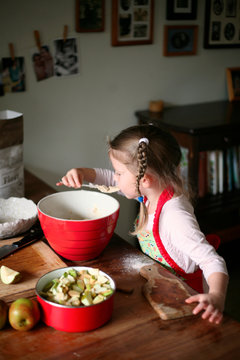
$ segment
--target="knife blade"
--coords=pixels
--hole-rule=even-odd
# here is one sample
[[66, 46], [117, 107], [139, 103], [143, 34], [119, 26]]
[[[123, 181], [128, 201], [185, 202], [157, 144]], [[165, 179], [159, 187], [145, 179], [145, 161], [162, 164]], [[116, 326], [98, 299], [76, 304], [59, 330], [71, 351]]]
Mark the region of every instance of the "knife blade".
[[40, 226], [34, 226], [30, 231], [30, 232], [21, 239], [18, 241], [14, 242], [10, 245], [4, 245], [1, 247], [0, 248], [0, 260], [20, 249], [35, 242], [43, 237], [43, 232]]

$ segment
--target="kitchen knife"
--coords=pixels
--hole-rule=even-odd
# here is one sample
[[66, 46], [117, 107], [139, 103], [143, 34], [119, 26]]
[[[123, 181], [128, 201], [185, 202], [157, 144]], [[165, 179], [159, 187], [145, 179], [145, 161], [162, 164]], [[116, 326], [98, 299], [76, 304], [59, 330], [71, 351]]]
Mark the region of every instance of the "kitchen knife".
[[43, 232], [40, 226], [40, 225], [32, 228], [29, 233], [20, 240], [12, 243], [11, 245], [5, 245], [1, 247], [0, 248], [0, 260], [5, 257], [18, 250], [26, 246], [35, 242], [43, 237]]

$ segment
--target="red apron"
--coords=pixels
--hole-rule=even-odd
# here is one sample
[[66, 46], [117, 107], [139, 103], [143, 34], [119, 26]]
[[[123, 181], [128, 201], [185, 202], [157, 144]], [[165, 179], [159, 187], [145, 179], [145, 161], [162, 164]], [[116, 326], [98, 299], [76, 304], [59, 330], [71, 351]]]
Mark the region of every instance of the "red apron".
[[[186, 282], [187, 284], [198, 292], [203, 294], [203, 282], [202, 271], [200, 268], [193, 273], [187, 273], [177, 265], [173, 259], [170, 256], [166, 250], [161, 240], [159, 233], [159, 219], [163, 206], [166, 202], [172, 198], [174, 193], [173, 190], [168, 188], [163, 191], [159, 198], [154, 220], [153, 229], [153, 235], [159, 250], [162, 256], [165, 260], [171, 267], [175, 271], [177, 275], [182, 277]], [[205, 236], [209, 243], [217, 249], [220, 243], [220, 239], [217, 235], [213, 234]]]

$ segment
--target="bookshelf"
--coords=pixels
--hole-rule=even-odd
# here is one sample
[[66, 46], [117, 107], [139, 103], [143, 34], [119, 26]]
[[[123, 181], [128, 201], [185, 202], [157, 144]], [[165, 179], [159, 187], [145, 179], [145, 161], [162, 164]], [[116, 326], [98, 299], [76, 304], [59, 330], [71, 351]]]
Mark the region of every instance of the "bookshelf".
[[222, 192], [218, 192], [214, 195], [209, 193], [199, 196], [199, 161], [201, 153], [208, 153], [218, 151], [225, 153], [231, 148], [240, 146], [240, 102], [217, 101], [213, 102], [180, 106], [165, 109], [160, 113], [154, 113], [147, 110], [139, 111], [135, 112], [139, 124], [152, 124], [172, 133], [177, 140], [180, 146], [188, 150], [188, 172], [187, 170], [188, 181], [197, 195], [195, 204], [195, 212], [201, 228], [206, 233], [216, 232], [221, 238], [223, 242], [240, 239], [240, 189], [233, 186], [230, 190], [225, 187]]

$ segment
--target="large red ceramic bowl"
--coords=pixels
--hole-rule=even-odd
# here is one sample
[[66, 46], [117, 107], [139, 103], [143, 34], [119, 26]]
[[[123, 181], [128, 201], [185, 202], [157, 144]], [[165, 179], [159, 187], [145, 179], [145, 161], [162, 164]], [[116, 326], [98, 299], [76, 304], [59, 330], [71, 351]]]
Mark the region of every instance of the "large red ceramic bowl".
[[43, 232], [51, 247], [60, 255], [68, 260], [79, 261], [84, 261], [96, 258], [105, 249], [111, 238], [115, 229], [119, 213], [119, 202], [112, 196], [93, 191], [77, 190], [71, 191], [59, 192], [45, 197], [38, 202], [37, 206], [39, 219]]
[[40, 305], [42, 319], [45, 324], [54, 328], [57, 330], [68, 332], [83, 332], [93, 330], [105, 324], [112, 317], [114, 296], [116, 289], [115, 281], [107, 274], [101, 271], [100, 274], [103, 275], [109, 279], [111, 287], [114, 291], [107, 299], [95, 305], [83, 306], [68, 306], [62, 305], [46, 300], [41, 294], [41, 293], [45, 286], [52, 280], [61, 276], [65, 272], [71, 269], [74, 269], [78, 271], [83, 269], [86, 270], [90, 267], [66, 267], [64, 268], [56, 269], [42, 276], [38, 281], [36, 285], [36, 291], [37, 299]]

